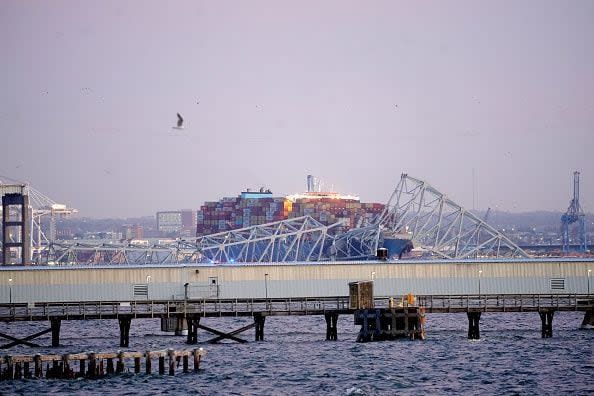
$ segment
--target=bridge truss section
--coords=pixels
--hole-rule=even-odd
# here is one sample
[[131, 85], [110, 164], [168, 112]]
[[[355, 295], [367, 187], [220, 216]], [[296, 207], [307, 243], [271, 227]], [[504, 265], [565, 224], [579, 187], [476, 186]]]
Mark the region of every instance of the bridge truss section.
[[341, 232], [342, 223], [338, 222], [327, 226], [308, 216], [301, 217], [207, 235], [198, 238], [197, 247], [203, 255], [203, 260], [215, 263], [254, 262], [294, 262], [327, 261], [358, 259], [367, 259], [374, 256], [378, 245], [379, 228], [375, 226], [358, 229], [345, 232]]
[[526, 258], [530, 256], [504, 235], [424, 181], [402, 174], [399, 182], [389, 200], [379, 222], [381, 228], [395, 233], [408, 233], [415, 247], [420, 247], [441, 258], [449, 259], [482, 258]]
[[107, 243], [101, 244], [89, 244], [77, 243], [73, 244], [59, 243], [51, 243], [48, 248], [39, 257], [39, 264], [56, 265], [71, 265], [114, 264], [135, 265], [158, 264], [179, 264], [200, 262], [202, 256], [194, 243], [183, 241], [179, 241], [175, 243], [164, 245], [152, 245], [114, 244]]

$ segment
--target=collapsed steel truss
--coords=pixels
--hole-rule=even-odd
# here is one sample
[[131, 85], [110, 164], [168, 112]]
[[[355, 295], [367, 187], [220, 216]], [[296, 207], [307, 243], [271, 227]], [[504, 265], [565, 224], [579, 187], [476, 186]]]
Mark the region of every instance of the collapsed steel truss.
[[441, 258], [452, 259], [479, 258], [483, 257], [498, 258], [528, 257], [530, 256], [504, 235], [476, 216], [448, 198], [442, 193], [425, 182], [411, 177], [402, 173], [401, 178], [388, 203], [380, 219], [380, 226], [384, 229], [392, 232], [409, 234], [414, 245], [426, 249]]
[[434, 257], [448, 259], [529, 257], [525, 252], [505, 236], [425, 182], [403, 174], [383, 213], [372, 224], [344, 232], [341, 223], [325, 225], [307, 216], [217, 233], [200, 237], [195, 242], [179, 241], [173, 244], [152, 246], [105, 244], [99, 245], [54, 243], [38, 258], [41, 264], [151, 264], [208, 262], [216, 263], [251, 262], [297, 262], [366, 259], [374, 258], [383, 241], [384, 235], [397, 235], [411, 239], [415, 247], [422, 248]]
[[216, 263], [223, 262], [287, 262], [343, 260], [354, 259], [364, 259], [374, 255], [377, 248], [377, 227], [368, 227], [340, 233], [341, 222], [326, 226], [309, 216], [304, 216], [291, 219], [203, 236], [197, 240], [197, 246], [206, 259]]
[[73, 244], [53, 243], [37, 257], [38, 264], [61, 265], [102, 264], [170, 264], [193, 263], [199, 262], [202, 257], [195, 244], [185, 241], [177, 241], [177, 243], [161, 245], [108, 244], [93, 244], [77, 243]]

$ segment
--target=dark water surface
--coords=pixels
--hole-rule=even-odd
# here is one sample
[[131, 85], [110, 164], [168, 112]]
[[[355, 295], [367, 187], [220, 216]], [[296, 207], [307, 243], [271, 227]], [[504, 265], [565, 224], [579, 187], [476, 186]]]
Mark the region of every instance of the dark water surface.
[[[0, 382], [0, 394], [78, 393], [83, 394], [239, 394], [243, 395], [288, 394], [336, 394], [341, 395], [465, 393], [470, 394], [594, 394], [594, 330], [578, 330], [584, 313], [556, 313], [553, 322], [553, 339], [540, 339], [540, 319], [537, 313], [502, 314], [488, 313], [481, 317], [481, 341], [467, 341], [467, 319], [465, 314], [428, 314], [427, 328], [428, 338], [424, 341], [391, 341], [360, 344], [354, 342], [358, 331], [351, 316], [340, 316], [338, 323], [338, 341], [325, 341], [325, 322], [323, 317], [268, 317], [265, 324], [265, 342], [254, 342], [254, 328], [240, 335], [251, 342], [245, 344], [229, 343], [205, 344], [210, 335], [200, 330], [199, 340], [208, 353], [198, 373], [183, 374], [180, 368], [174, 377], [165, 375], [127, 374], [92, 380], [17, 380]], [[61, 329], [61, 347], [33, 349], [21, 346], [0, 353], [24, 354], [45, 353], [106, 352], [119, 350], [119, 331], [117, 320], [101, 321], [63, 321]], [[191, 350], [194, 346], [185, 345], [185, 338], [161, 332], [159, 320], [132, 320], [129, 350], [141, 351], [171, 348]], [[207, 318], [200, 323], [226, 332], [249, 324], [249, 319]], [[41, 331], [42, 323], [0, 324], [0, 332], [22, 336]], [[44, 346], [52, 343], [47, 335], [37, 341]], [[158, 367], [153, 361], [153, 371]]]

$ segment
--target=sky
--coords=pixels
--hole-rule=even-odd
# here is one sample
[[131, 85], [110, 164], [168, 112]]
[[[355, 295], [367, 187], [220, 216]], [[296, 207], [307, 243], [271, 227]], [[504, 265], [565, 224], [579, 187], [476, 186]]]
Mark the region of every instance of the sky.
[[[25, 181], [54, 200], [78, 209], [84, 217], [131, 217], [153, 215], [157, 211], [199, 207], [204, 202], [237, 195], [245, 189], [265, 186], [279, 196], [305, 191], [307, 174], [317, 175], [328, 189], [359, 195], [364, 202], [386, 202], [403, 173], [424, 180], [467, 209], [493, 209], [519, 212], [539, 210], [566, 211], [572, 196], [573, 170], [581, 171], [581, 204], [585, 211], [594, 213], [594, 2], [590, 1], [233, 1], [1, 1], [0, 8], [0, 176]], [[184, 117], [185, 130], [173, 130], [178, 112]]]

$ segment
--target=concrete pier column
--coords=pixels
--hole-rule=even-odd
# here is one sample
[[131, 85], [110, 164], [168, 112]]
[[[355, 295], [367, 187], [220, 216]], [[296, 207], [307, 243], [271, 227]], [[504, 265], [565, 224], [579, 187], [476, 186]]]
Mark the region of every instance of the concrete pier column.
[[587, 310], [585, 313], [583, 321], [581, 325], [581, 328], [586, 329], [594, 329], [594, 310]]
[[51, 330], [52, 336], [52, 347], [59, 347], [59, 338], [61, 323], [61, 318], [53, 317], [51, 318], [50, 319]]
[[178, 336], [181, 336], [189, 334], [188, 333], [187, 321], [182, 317], [177, 317], [175, 320], [175, 327], [174, 334]]
[[118, 319], [120, 331], [120, 347], [128, 347], [129, 345], [129, 333], [132, 317], [130, 316], [120, 316]]
[[337, 324], [338, 314], [336, 313], [325, 313], [325, 318], [327, 326], [326, 336], [326, 340], [337, 340]]
[[264, 316], [260, 313], [255, 313], [254, 315], [255, 329], [255, 341], [263, 341], [264, 339], [264, 328], [265, 316]]
[[198, 340], [197, 334], [198, 328], [198, 326], [200, 322], [200, 316], [195, 316], [191, 315], [193, 316], [187, 316], [186, 320], [187, 322], [187, 344], [197, 344]]
[[541, 319], [542, 325], [541, 334], [542, 338], [548, 338], [552, 337], [553, 332], [552, 329], [552, 323], [554, 312], [553, 310], [549, 310], [545, 311], [539, 311], [539, 314]]
[[468, 335], [468, 339], [480, 339], [480, 330], [479, 323], [481, 315], [481, 312], [467, 312], [468, 319], [469, 323]]

